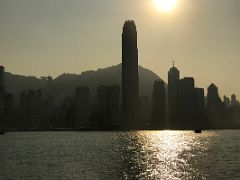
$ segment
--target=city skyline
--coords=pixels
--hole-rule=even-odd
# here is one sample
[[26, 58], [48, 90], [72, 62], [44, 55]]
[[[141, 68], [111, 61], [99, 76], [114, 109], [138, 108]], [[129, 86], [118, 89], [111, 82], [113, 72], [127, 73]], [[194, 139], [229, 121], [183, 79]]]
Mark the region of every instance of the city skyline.
[[[87, 86], [86, 82], [91, 80], [92, 76], [88, 76], [86, 81], [78, 82], [75, 86], [68, 78], [66, 87], [62, 81], [55, 83], [51, 77], [43, 78], [40, 81], [45, 81], [44, 85], [34, 90], [29, 87], [21, 88], [20, 92], [20, 101], [18, 106], [14, 106], [14, 95], [7, 87], [5, 81], [5, 70], [3, 66], [0, 66], [0, 125], [1, 133], [4, 134], [4, 129], [13, 128], [27, 130], [35, 129], [48, 130], [53, 130], [59, 128], [68, 128], [78, 130], [119, 130], [148, 129], [194, 130], [199, 133], [203, 129], [218, 129], [239, 128], [240, 104], [235, 95], [231, 95], [231, 99], [225, 96], [223, 102], [219, 96], [219, 91], [217, 86], [213, 83], [208, 86], [207, 92], [207, 96], [204, 96], [204, 89], [195, 86], [195, 81], [194, 77], [180, 77], [180, 72], [173, 62], [173, 66], [168, 70], [168, 86], [159, 78], [152, 79], [152, 95], [148, 96], [139, 94], [138, 56], [137, 37], [137, 28], [134, 21], [126, 20], [123, 26], [122, 37], [122, 59], [121, 70], [117, 72], [122, 75], [122, 80], [118, 81], [109, 81], [106, 86], [102, 81], [97, 81], [97, 92]], [[71, 87], [70, 93], [67, 93], [67, 87]], [[64, 96], [62, 100], [58, 100], [61, 94]], [[105, 78], [113, 75], [105, 74]], [[120, 88], [122, 93], [120, 102]], [[60, 88], [62, 91], [55, 91]], [[148, 99], [152, 97], [152, 101]], [[58, 95], [56, 100], [56, 93]], [[15, 92], [15, 95], [19, 94]]]
[[[79, 73], [83, 71], [105, 67], [121, 63], [121, 39], [118, 35], [120, 32], [122, 24], [126, 19], [132, 19], [136, 22], [138, 29], [139, 64], [150, 69], [157, 74], [167, 83], [167, 72], [171, 65], [171, 61], [175, 61], [177, 66], [182, 73], [180, 77], [191, 76], [196, 78], [196, 86], [206, 88], [213, 82], [219, 87], [221, 99], [224, 95], [230, 96], [233, 92], [239, 97], [240, 95], [238, 81], [239, 73], [237, 69], [239, 65], [239, 28], [238, 21], [239, 13], [237, 8], [240, 3], [236, 0], [228, 1], [198, 1], [188, 2], [179, 0], [173, 12], [163, 13], [155, 9], [152, 1], [113, 2], [107, 1], [102, 4], [91, 1], [74, 2], [54, 1], [50, 2], [44, 1], [39, 2], [21, 1], [21, 3], [12, 1], [0, 1], [1, 14], [0, 20], [3, 25], [1, 36], [0, 51], [0, 61], [7, 71], [17, 74], [40, 76], [45, 75], [51, 75], [55, 77], [64, 72], [75, 73]], [[107, 16], [112, 13], [111, 17]]]

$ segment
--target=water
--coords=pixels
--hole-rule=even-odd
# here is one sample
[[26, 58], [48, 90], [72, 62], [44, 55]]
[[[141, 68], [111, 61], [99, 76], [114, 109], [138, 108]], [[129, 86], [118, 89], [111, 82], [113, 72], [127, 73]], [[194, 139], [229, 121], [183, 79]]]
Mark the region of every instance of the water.
[[26, 180], [43, 179], [102, 179], [106, 180], [119, 179], [240, 179], [240, 131], [205, 131], [201, 134], [197, 134], [190, 131], [142, 131], [120, 132], [13, 132], [0, 136], [0, 179], [22, 179]]

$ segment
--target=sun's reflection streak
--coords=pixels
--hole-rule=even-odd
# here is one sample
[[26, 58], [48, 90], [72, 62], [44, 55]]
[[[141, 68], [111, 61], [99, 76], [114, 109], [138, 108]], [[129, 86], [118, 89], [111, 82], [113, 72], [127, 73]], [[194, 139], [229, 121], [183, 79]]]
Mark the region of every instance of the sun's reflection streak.
[[[206, 139], [211, 136], [215, 134], [210, 132], [206, 133], [202, 133], [200, 136], [190, 131], [169, 131], [134, 131], [122, 134], [125, 141], [126, 146], [123, 146], [123, 153], [125, 160], [126, 164], [128, 164], [128, 168], [125, 173], [125, 179], [183, 179], [181, 178], [187, 179], [198, 178], [203, 179], [207, 178], [202, 169], [198, 167], [199, 161], [203, 161], [201, 162], [204, 163], [204, 159], [205, 151], [209, 150], [210, 145]], [[196, 159], [196, 155], [198, 156]]]

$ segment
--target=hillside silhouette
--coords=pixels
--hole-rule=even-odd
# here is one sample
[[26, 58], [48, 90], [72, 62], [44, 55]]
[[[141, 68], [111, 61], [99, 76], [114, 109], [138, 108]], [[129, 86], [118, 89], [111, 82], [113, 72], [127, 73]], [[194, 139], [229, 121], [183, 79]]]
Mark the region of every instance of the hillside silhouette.
[[[14, 104], [18, 106], [19, 100], [19, 95], [22, 91], [30, 89], [43, 89], [43, 95], [45, 98], [48, 94], [52, 94], [54, 101], [54, 105], [57, 105], [63, 101], [65, 97], [70, 96], [74, 93], [76, 88], [80, 86], [85, 86], [90, 88], [91, 95], [91, 99], [94, 100], [97, 88], [100, 85], [111, 85], [115, 84], [121, 86], [121, 70], [122, 72], [121, 64], [105, 68], [99, 69], [95, 71], [92, 70], [83, 72], [80, 74], [74, 74], [64, 73], [60, 75], [54, 79], [49, 83], [45, 78], [39, 78], [31, 76], [14, 75], [8, 72], [5, 73], [5, 79], [6, 87], [7, 91], [13, 93], [15, 96], [15, 100]], [[141, 66], [139, 66], [140, 94], [142, 96], [147, 96], [152, 97], [152, 90], [154, 81], [161, 78], [152, 71]]]

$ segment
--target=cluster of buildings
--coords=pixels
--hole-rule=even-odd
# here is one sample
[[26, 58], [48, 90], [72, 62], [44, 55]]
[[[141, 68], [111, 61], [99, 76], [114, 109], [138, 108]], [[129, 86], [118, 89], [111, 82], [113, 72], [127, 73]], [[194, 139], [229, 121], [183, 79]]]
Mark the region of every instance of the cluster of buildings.
[[51, 91], [51, 84], [52, 78], [48, 77], [47, 94], [44, 99], [41, 89], [24, 91], [20, 95], [20, 105], [16, 108], [13, 107], [13, 95], [5, 92], [4, 85], [4, 67], [0, 66], [0, 122], [1, 128], [18, 129], [63, 129], [136, 129], [204, 129], [227, 128], [240, 128], [240, 105], [235, 95], [231, 95], [231, 99], [225, 96], [223, 102], [219, 96], [217, 85], [211, 84], [207, 90], [207, 96], [205, 96], [204, 89], [195, 87], [194, 77], [185, 77], [181, 79], [179, 70], [173, 64], [168, 73], [168, 86], [161, 80], [156, 80], [153, 84], [152, 98], [150, 102], [149, 97], [139, 95], [138, 59], [137, 36], [136, 24], [132, 21], [126, 21], [123, 28], [122, 39], [122, 89], [117, 85], [108, 86], [100, 85], [97, 90], [95, 101], [91, 101], [90, 90], [88, 87], [78, 87], [73, 95], [66, 97], [64, 101], [59, 105], [54, 107]]
[[55, 116], [52, 117], [52, 127], [56, 129], [57, 128], [83, 129], [110, 129], [119, 126], [120, 118], [120, 90], [119, 86], [115, 85], [111, 86], [106, 86], [100, 85], [97, 90], [97, 97], [95, 101], [91, 103], [90, 93], [90, 89], [87, 87], [78, 87], [75, 92], [73, 96], [66, 97], [62, 104], [55, 108], [54, 112]]
[[[228, 97], [224, 96], [225, 101], [222, 101], [219, 95], [217, 86], [212, 83], [207, 89], [207, 96], [205, 97], [204, 88], [196, 88], [194, 82], [194, 78], [190, 77], [185, 77], [180, 80], [180, 73], [178, 69], [173, 66], [168, 73], [168, 116], [169, 114], [167, 128], [174, 129], [210, 129], [233, 128], [240, 128], [240, 105], [235, 96], [234, 100], [230, 101], [226, 101]], [[230, 111], [234, 106], [234, 110]]]

